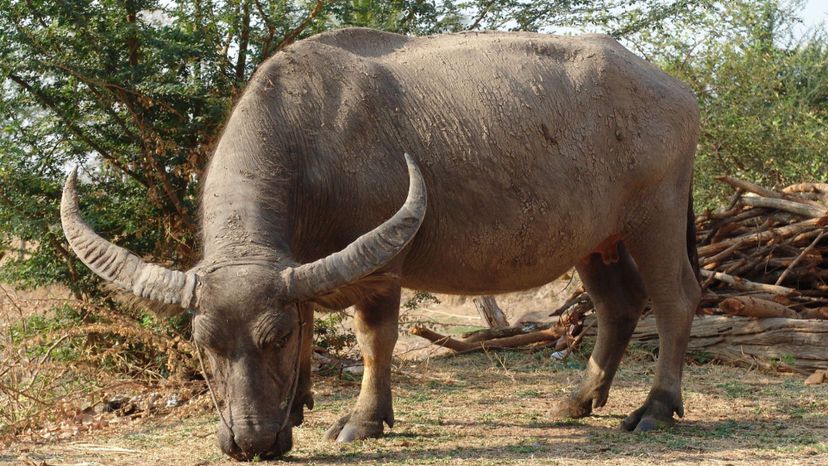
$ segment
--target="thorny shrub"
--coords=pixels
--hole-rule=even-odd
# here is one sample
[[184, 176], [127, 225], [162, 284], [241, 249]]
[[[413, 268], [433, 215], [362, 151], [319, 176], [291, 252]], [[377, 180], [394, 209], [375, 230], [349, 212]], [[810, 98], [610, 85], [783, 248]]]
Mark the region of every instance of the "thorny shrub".
[[402, 333], [408, 333], [411, 328], [422, 325], [428, 325], [432, 328], [441, 326], [438, 322], [428, 319], [419, 318], [414, 316], [414, 311], [425, 305], [434, 304], [440, 304], [440, 300], [429, 292], [423, 291], [414, 291], [413, 295], [401, 305], [400, 315], [399, 330]]
[[177, 327], [179, 321], [158, 321], [144, 312], [113, 311], [108, 307], [77, 301], [68, 301], [43, 313], [34, 314], [7, 324], [0, 340], [0, 437], [16, 434], [34, 429], [78, 409], [100, 403], [117, 387], [122, 390], [126, 384], [146, 390], [168, 380], [191, 380], [197, 372], [190, 343]]
[[322, 349], [334, 356], [341, 358], [346, 357], [354, 347], [356, 343], [355, 335], [344, 325], [343, 321], [348, 317], [344, 311], [340, 312], [321, 313], [321, 317], [315, 317], [314, 322], [314, 344], [317, 348]]

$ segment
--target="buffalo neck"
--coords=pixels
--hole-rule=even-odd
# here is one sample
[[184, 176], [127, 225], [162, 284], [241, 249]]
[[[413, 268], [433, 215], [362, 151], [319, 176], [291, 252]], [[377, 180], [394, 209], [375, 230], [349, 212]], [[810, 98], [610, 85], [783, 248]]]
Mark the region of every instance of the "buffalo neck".
[[218, 144], [205, 176], [202, 197], [202, 241], [205, 262], [224, 262], [243, 259], [278, 260], [289, 259], [288, 248], [291, 230], [290, 208], [295, 178], [290, 156], [274, 128], [274, 118], [264, 101], [254, 92], [247, 92], [237, 105]]

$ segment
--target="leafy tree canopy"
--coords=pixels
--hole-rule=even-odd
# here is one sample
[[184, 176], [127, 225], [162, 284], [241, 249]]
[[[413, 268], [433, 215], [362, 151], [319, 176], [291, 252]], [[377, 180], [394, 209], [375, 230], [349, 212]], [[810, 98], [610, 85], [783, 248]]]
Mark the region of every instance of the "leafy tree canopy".
[[200, 176], [235, 97], [261, 62], [294, 41], [331, 28], [363, 25], [412, 35], [489, 28], [532, 31], [585, 30], [610, 32], [691, 84], [698, 94], [704, 111], [705, 131], [701, 147], [701, 181], [706, 190], [711, 174], [731, 171], [732, 166], [779, 183], [797, 176], [824, 177], [825, 161], [814, 154], [825, 145], [825, 37], [816, 35], [806, 43], [787, 43], [788, 10], [773, 1], [665, 0], [296, 0], [190, 0], [177, 2], [165, 0], [0, 0], [0, 250], [0, 281], [32, 286], [61, 281], [80, 296], [97, 294], [97, 280], [68, 252], [57, 215], [62, 182], [68, 167], [81, 166], [83, 209], [88, 220], [99, 233], [151, 260], [179, 268], [191, 266], [198, 257], [196, 200]]
[[802, 2], [769, 0], [753, 1], [740, 0], [700, 12], [691, 26], [678, 28], [680, 35], [654, 35], [652, 30], [642, 31], [636, 38], [639, 52], [691, 86], [699, 99], [702, 117], [702, 131], [696, 159], [696, 191], [704, 204], [711, 207], [731, 189], [715, 181], [716, 176], [728, 174], [776, 187], [807, 181], [828, 181], [828, 54], [828, 37], [822, 26], [803, 34], [796, 32]]

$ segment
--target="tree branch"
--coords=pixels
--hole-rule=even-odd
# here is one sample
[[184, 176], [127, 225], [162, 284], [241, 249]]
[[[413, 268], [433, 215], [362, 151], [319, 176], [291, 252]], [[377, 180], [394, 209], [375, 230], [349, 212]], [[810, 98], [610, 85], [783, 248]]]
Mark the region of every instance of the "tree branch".
[[115, 156], [95, 141], [70, 119], [61, 108], [44, 93], [40, 90], [31, 85], [23, 78], [12, 73], [8, 73], [7, 77], [17, 84], [21, 88], [30, 94], [45, 107], [53, 111], [66, 125], [70, 132], [79, 138], [91, 148], [101, 155], [101, 157], [145, 187], [149, 186], [148, 181], [125, 165]]
[[303, 32], [308, 26], [318, 15], [322, 11], [324, 4], [323, 0], [317, 0], [314, 8], [306, 18], [296, 27], [292, 30], [278, 43], [274, 49], [277, 52], [294, 42], [297, 36]]
[[266, 13], [264, 8], [260, 0], [255, 0], [256, 7], [268, 31], [268, 36], [262, 45], [260, 56], [260, 60], [263, 61], [269, 56], [270, 50], [270, 46], [276, 34], [276, 29], [270, 18]]
[[466, 30], [473, 30], [477, 28], [481, 22], [489, 12], [490, 9], [494, 2], [494, 0], [489, 0], [482, 8], [478, 15], [472, 23], [472, 24], [467, 27]]
[[[75, 265], [75, 260], [74, 258], [53, 235], [49, 235], [49, 241], [52, 246], [63, 258], [69, 271], [70, 277], [73, 283], [77, 283], [79, 279]], [[71, 290], [75, 298], [79, 300], [83, 300], [82, 294], [73, 287]]]
[[245, 71], [247, 60], [247, 54], [249, 45], [250, 29], [250, 4], [249, 0], [242, 0], [242, 18], [241, 31], [239, 41], [239, 49], [235, 71], [235, 78], [237, 83], [243, 82], [245, 77]]

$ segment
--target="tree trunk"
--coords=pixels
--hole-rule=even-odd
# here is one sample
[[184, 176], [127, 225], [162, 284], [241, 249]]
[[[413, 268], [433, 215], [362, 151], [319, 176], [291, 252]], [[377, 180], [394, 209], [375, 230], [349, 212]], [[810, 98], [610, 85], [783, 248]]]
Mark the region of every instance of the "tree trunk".
[[480, 296], [473, 299], [474, 304], [481, 316], [490, 328], [502, 328], [510, 326], [503, 311], [498, 306], [494, 297], [492, 296]]
[[239, 48], [235, 72], [235, 77], [237, 84], [242, 87], [244, 86], [246, 66], [247, 64], [247, 54], [249, 45], [250, 33], [250, 0], [242, 0], [242, 18], [240, 35], [239, 40]]

